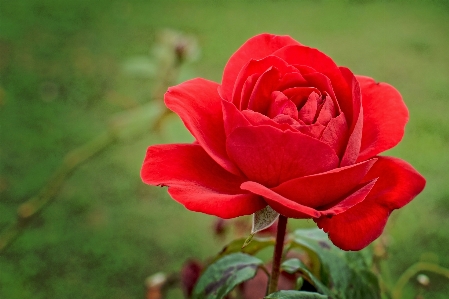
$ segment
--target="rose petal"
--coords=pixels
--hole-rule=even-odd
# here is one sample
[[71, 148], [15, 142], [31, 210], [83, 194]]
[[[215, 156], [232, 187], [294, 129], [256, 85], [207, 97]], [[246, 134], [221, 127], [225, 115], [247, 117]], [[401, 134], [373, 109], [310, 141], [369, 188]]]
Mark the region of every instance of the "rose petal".
[[345, 166], [350, 165], [355, 163], [359, 154], [360, 150], [362, 136], [363, 124], [363, 111], [361, 95], [360, 88], [358, 82], [352, 72], [348, 68], [340, 67], [341, 73], [345, 78], [352, 89], [352, 109], [349, 116], [346, 111], [344, 113], [349, 126], [349, 137], [347, 145], [343, 156], [341, 162], [340, 166]]
[[287, 73], [284, 75], [282, 77], [277, 88], [277, 90], [281, 91], [287, 89], [302, 86], [308, 86], [307, 82], [299, 72], [294, 72], [290, 73]]
[[298, 111], [296, 105], [290, 100], [281, 92], [277, 91], [276, 91], [271, 94], [272, 100], [267, 115], [268, 117], [273, 118], [280, 114], [288, 115], [294, 119], [298, 119]]
[[225, 132], [227, 137], [231, 134], [234, 129], [238, 127], [251, 125], [250, 124], [250, 123], [240, 110], [239, 111], [232, 102], [229, 102], [225, 100], [222, 100], [223, 115]]
[[321, 215], [328, 217], [340, 214], [351, 208], [364, 200], [372, 189], [378, 179], [374, 179], [364, 184], [355, 191], [344, 199], [340, 201], [336, 204], [332, 206], [333, 205], [327, 205], [331, 207], [326, 207], [326, 210], [320, 211]]
[[388, 84], [384, 83], [376, 83], [372, 78], [361, 76], [356, 76], [361, 88], [363, 109], [363, 128], [361, 148], [358, 160], [364, 160], [378, 154], [395, 146], [402, 138], [404, 134], [404, 129], [409, 117], [408, 111], [399, 92], [395, 88]]
[[327, 172], [321, 173], [314, 175], [295, 178], [285, 182], [276, 187], [272, 188], [273, 191], [288, 199], [306, 206], [318, 209], [339, 200], [343, 198], [353, 191], [362, 181], [369, 170], [377, 160], [371, 159], [357, 164], [346, 167], [334, 169]]
[[381, 235], [390, 214], [394, 209], [400, 208], [409, 202], [422, 191], [425, 185], [425, 179], [409, 164], [399, 159], [390, 157], [378, 157], [378, 160], [367, 174], [364, 180], [371, 180], [378, 177], [377, 182], [365, 200], [344, 212], [331, 218], [323, 217], [316, 220], [319, 227], [329, 234], [329, 237], [334, 244], [344, 250], [361, 250]]
[[261, 74], [257, 73], [255, 74], [249, 75], [245, 81], [241, 91], [241, 95], [240, 99], [235, 99], [237, 100], [232, 102], [241, 110], [247, 109], [250, 97], [257, 82]]
[[293, 87], [295, 88], [290, 88], [283, 91], [283, 93], [299, 107], [302, 107], [307, 99], [308, 99], [309, 95], [314, 92], [318, 94], [319, 95], [321, 95], [321, 92], [317, 89], [313, 87]]
[[[332, 88], [335, 93], [336, 99], [340, 102], [341, 99], [350, 98], [351, 91], [346, 81], [342, 75], [338, 67], [331, 58], [318, 50], [304, 46], [291, 45], [282, 48], [273, 53], [274, 56], [277, 56], [292, 65], [301, 65], [310, 67], [323, 74], [329, 78], [332, 84]], [[343, 105], [341, 107], [344, 113], [348, 115]]]
[[391, 157], [377, 156], [378, 161], [374, 165], [365, 177], [365, 181], [371, 180], [378, 177], [379, 179], [370, 195], [370, 200], [374, 200], [379, 204], [386, 206], [391, 210], [398, 209], [402, 207], [408, 203], [423, 190], [426, 182], [424, 178], [408, 163], [398, 158]]
[[338, 157], [342, 157], [348, 137], [348, 127], [346, 121], [345, 116], [342, 112], [340, 115], [330, 120], [323, 132], [319, 140], [327, 144], [332, 148], [333, 148]]
[[280, 74], [277, 68], [271, 67], [265, 72], [261, 75], [257, 81], [249, 100], [248, 109], [266, 115], [270, 106], [271, 102], [271, 95], [277, 85], [280, 78]]
[[316, 139], [320, 140], [321, 137], [326, 127], [323, 125], [318, 123], [314, 123], [316, 124], [308, 125], [292, 126], [293, 128], [302, 133], [312, 137]]
[[317, 210], [290, 200], [268, 188], [260, 184], [250, 181], [246, 182], [241, 185], [242, 189], [264, 197], [269, 206], [281, 214], [287, 217], [300, 219], [309, 218], [330, 217], [344, 212], [364, 200], [374, 186], [376, 179], [371, 181], [360, 186], [348, 196], [336, 204], [331, 206], [325, 210]]
[[338, 247], [349, 252], [351, 250], [355, 251], [363, 249], [380, 236], [385, 226], [391, 211], [380, 205], [369, 204], [362, 202], [357, 205], [338, 215], [329, 218], [325, 216], [315, 220], [317, 224], [323, 231], [327, 232], [331, 241]]
[[316, 122], [320, 123], [324, 125], [327, 125], [331, 119], [337, 116], [335, 106], [333, 100], [328, 96], [326, 96], [319, 112]]
[[310, 85], [309, 86], [315, 87], [321, 91], [321, 94], [325, 94], [325, 93], [331, 96], [333, 98], [332, 99], [336, 100], [336, 97], [333, 90], [331, 80], [323, 74], [315, 72], [316, 73], [304, 74], [303, 75], [306, 80], [307, 80]]
[[288, 131], [290, 130], [282, 131], [270, 126], [259, 126], [255, 127], [241, 127], [234, 130], [227, 140], [227, 152], [239, 168], [246, 176], [249, 180], [258, 182], [268, 187], [273, 187], [288, 180], [299, 177], [324, 172], [335, 168], [338, 164], [338, 158], [329, 146], [315, 139], [301, 133]]
[[245, 42], [231, 57], [227, 63], [223, 73], [222, 88], [222, 92], [227, 99], [231, 100], [232, 94], [237, 77], [243, 67], [252, 59], [260, 59], [269, 55], [275, 51], [285, 46], [295, 44], [299, 45], [300, 44], [289, 36], [280, 36], [264, 33], [266, 34], [261, 34], [254, 37]]
[[[258, 79], [260, 75], [266, 72], [272, 68], [276, 68], [280, 74], [290, 73], [299, 71], [294, 67], [289, 65], [284, 61], [278, 57], [272, 56], [267, 56], [262, 59], [258, 60], [251, 60], [243, 67], [236, 80], [232, 94], [232, 98], [224, 98], [233, 102], [237, 107], [241, 107], [241, 109], [246, 109], [245, 102], [245, 97], [248, 93], [248, 86], [244, 85], [250, 85], [254, 86], [254, 79]], [[249, 78], [252, 80], [248, 83]], [[275, 85], [278, 86], [279, 82]]]
[[303, 106], [302, 106], [298, 112], [298, 119], [302, 120], [305, 124], [309, 125], [312, 124], [315, 118], [318, 106], [318, 101], [320, 97], [317, 93], [313, 92], [309, 96], [307, 100]]
[[266, 187], [258, 183], [251, 181], [247, 181], [249, 182], [245, 182], [241, 185], [241, 189], [249, 191], [257, 195], [263, 196], [268, 204], [275, 210], [279, 213], [287, 217], [300, 219], [315, 218], [320, 217], [320, 212], [314, 209], [300, 204], [290, 200], [286, 198]]
[[214, 82], [199, 78], [184, 82], [168, 89], [165, 95], [165, 103], [168, 108], [178, 114], [187, 128], [207, 153], [219, 164], [227, 170], [235, 174], [239, 173], [237, 168], [229, 159], [226, 152], [225, 143], [225, 135], [221, 99], [217, 91], [218, 84]]
[[287, 123], [279, 123], [272, 119], [260, 113], [252, 111], [253, 110], [243, 110], [242, 113], [250, 123], [251, 125], [256, 126], [267, 125], [278, 129], [282, 131], [289, 130], [294, 131], [298, 131], [295, 129], [293, 129], [291, 125]]
[[231, 218], [239, 216], [252, 214], [266, 205], [261, 198], [245, 192], [240, 189], [243, 179], [228, 172], [219, 165], [204, 151], [200, 145], [190, 144], [173, 144], [169, 145], [158, 145], [149, 147], [141, 171], [142, 180], [146, 183], [152, 185], [168, 186], [170, 195], [177, 201], [190, 210], [218, 216], [222, 218]]
[[290, 116], [285, 114], [279, 114], [273, 118], [273, 121], [277, 122], [279, 124], [286, 124], [290, 125], [289, 130], [290, 128], [292, 131], [296, 131], [291, 128], [294, 126], [300, 126], [301, 123]]

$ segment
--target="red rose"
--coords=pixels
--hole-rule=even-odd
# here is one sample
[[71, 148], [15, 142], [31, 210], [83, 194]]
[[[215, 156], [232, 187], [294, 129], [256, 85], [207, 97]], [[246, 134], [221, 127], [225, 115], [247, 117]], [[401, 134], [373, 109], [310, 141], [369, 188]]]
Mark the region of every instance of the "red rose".
[[398, 91], [388, 84], [376, 82], [368, 77], [356, 76], [347, 68], [338, 66], [327, 56], [316, 49], [303, 46], [288, 36], [261, 34], [250, 39], [231, 57], [225, 68], [221, 85], [201, 78], [193, 79], [170, 88], [165, 95], [166, 106], [179, 115], [196, 140], [193, 144], [154, 145], [148, 148], [141, 175], [146, 184], [168, 186], [170, 195], [188, 209], [225, 218], [230, 218], [254, 213], [268, 205], [284, 216], [295, 218], [311, 218], [324, 230], [335, 245], [345, 250], [360, 250], [380, 235], [391, 212], [407, 204], [424, 188], [425, 180], [410, 164], [397, 158], [377, 155], [393, 147], [401, 140], [408, 117], [408, 111]]

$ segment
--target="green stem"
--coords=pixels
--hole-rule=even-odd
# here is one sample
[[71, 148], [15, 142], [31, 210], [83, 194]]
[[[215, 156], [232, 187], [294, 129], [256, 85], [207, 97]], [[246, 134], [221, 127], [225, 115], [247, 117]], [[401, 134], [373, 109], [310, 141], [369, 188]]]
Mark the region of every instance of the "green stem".
[[280, 272], [280, 268], [281, 260], [283, 252], [285, 235], [287, 223], [288, 218], [282, 215], [279, 216], [277, 232], [276, 241], [273, 257], [273, 261], [271, 274], [268, 288], [267, 295], [277, 291], [278, 281]]

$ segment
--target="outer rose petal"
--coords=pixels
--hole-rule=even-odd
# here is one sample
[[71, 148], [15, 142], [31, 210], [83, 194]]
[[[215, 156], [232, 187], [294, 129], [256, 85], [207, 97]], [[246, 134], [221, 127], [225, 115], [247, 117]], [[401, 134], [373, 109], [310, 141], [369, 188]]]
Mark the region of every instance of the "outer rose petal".
[[358, 82], [359, 82], [362, 94], [363, 112], [364, 117], [363, 122], [363, 130], [360, 154], [357, 161], [363, 161], [395, 146], [402, 138], [404, 134], [404, 129], [409, 117], [408, 111], [399, 92], [395, 88], [388, 84], [384, 83], [376, 83], [372, 78], [361, 76], [356, 76]]
[[222, 100], [222, 104], [224, 119], [224, 124], [225, 132], [227, 137], [231, 134], [234, 129], [238, 127], [251, 125], [250, 124], [250, 123], [240, 110], [238, 110], [236, 106], [231, 102], [225, 101], [227, 100]]
[[329, 216], [337, 215], [346, 211], [347, 210], [363, 201], [371, 191], [377, 180], [378, 179], [374, 179], [361, 186], [358, 186], [358, 189], [344, 199], [340, 201], [334, 205], [328, 205], [326, 210], [320, 212], [322, 215]]
[[314, 175], [296, 178], [283, 183], [276, 187], [272, 188], [273, 191], [295, 202], [314, 208], [319, 208], [330, 204], [343, 198], [356, 188], [362, 181], [369, 170], [376, 161], [376, 159], [372, 159], [361, 163], [342, 168], [333, 169], [327, 172], [321, 173]]
[[344, 250], [359, 250], [365, 247], [378, 237], [382, 233], [391, 212], [395, 209], [400, 208], [412, 200], [418, 194], [422, 191], [425, 185], [425, 179], [409, 164], [399, 159], [390, 157], [378, 157], [378, 160], [365, 177], [365, 180], [371, 180], [374, 178], [379, 177], [375, 185], [365, 200], [344, 212], [331, 218], [323, 217], [316, 220], [318, 226], [328, 233], [331, 240], [335, 245]]
[[333, 206], [329, 205], [325, 210], [318, 210], [290, 200], [262, 185], [255, 182], [246, 182], [241, 185], [242, 189], [247, 190], [264, 197], [267, 203], [275, 210], [282, 215], [292, 218], [297, 218], [301, 219], [308, 218], [317, 218], [323, 216], [325, 217], [340, 214], [364, 200], [374, 185], [376, 180], [375, 179], [367, 183], [357, 186], [357, 189]]
[[227, 140], [227, 150], [229, 155], [249, 180], [258, 182], [268, 187], [273, 187], [281, 183], [294, 178], [327, 171], [337, 167], [339, 162], [338, 158], [332, 149], [327, 145], [313, 138], [298, 132], [282, 131], [274, 127], [261, 125], [256, 127], [240, 127], [234, 130]]
[[320, 212], [315, 209], [300, 204], [290, 200], [277, 193], [266, 187], [256, 182], [249, 181], [242, 184], [241, 187], [243, 190], [247, 190], [253, 193], [264, 197], [265, 199], [272, 208], [283, 215], [292, 218], [297, 218], [301, 219], [314, 218], [320, 217]]
[[228, 172], [219, 165], [204, 151], [200, 145], [190, 144], [172, 144], [170, 145], [158, 145], [149, 147], [141, 171], [142, 180], [147, 184], [169, 186], [169, 193], [176, 200], [190, 210], [218, 216], [224, 218], [231, 218], [251, 214], [266, 206], [262, 198], [253, 194], [248, 193], [239, 189], [243, 179]]
[[224, 128], [221, 98], [218, 94], [217, 89], [219, 85], [217, 83], [200, 78], [196, 78], [185, 82], [170, 88], [165, 95], [165, 103], [167, 107], [179, 115], [188, 129], [207, 153], [219, 164], [227, 170], [235, 174], [239, 173], [235, 166], [229, 159], [226, 152], [225, 143], [226, 138]]
[[301, 45], [289, 36], [280, 36], [264, 33], [266, 34], [261, 34], [254, 37], [245, 42], [231, 57], [227, 63], [224, 70], [222, 82], [221, 92], [227, 100], [231, 100], [233, 89], [238, 75], [241, 69], [251, 60], [264, 58], [281, 48], [290, 45]]
[[[348, 114], [344, 115], [350, 119], [349, 126], [349, 137], [346, 148], [341, 161], [341, 166], [345, 166], [350, 165], [355, 163], [359, 154], [360, 150], [362, 136], [363, 122], [363, 111], [361, 95], [360, 88], [358, 83], [355, 77], [352, 72], [348, 69], [340, 66], [341, 73], [347, 81], [349, 86], [351, 86], [352, 94], [351, 93], [352, 105], [352, 111]], [[352, 117], [348, 117], [349, 114]]]

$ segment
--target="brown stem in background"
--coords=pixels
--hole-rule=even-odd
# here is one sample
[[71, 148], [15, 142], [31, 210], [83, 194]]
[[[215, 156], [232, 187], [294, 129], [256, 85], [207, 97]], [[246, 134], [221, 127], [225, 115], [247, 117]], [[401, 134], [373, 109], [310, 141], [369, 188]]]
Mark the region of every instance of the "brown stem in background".
[[123, 112], [119, 115], [111, 119], [108, 130], [101, 134], [91, 141], [73, 150], [67, 154], [59, 167], [54, 173], [46, 185], [35, 195], [19, 206], [17, 213], [17, 221], [0, 232], [0, 253], [2, 253], [19, 235], [28, 225], [31, 219], [45, 208], [56, 196], [68, 177], [82, 164], [113, 144], [122, 140], [127, 140], [142, 135], [147, 132], [148, 124], [151, 124], [153, 120], [163, 112], [162, 108], [160, 103], [149, 103], [129, 111]]
[[179, 69], [186, 59], [188, 43], [182, 38], [177, 37], [178, 40], [172, 49], [173, 53], [173, 58], [165, 63], [161, 63], [157, 81], [152, 96], [155, 101], [121, 113], [119, 116], [113, 117], [108, 127], [108, 130], [101, 134], [91, 141], [68, 153], [58, 168], [48, 182], [38, 193], [22, 204], [18, 207], [17, 219], [14, 223], [0, 232], [0, 254], [24, 231], [33, 217], [43, 210], [56, 196], [68, 177], [82, 164], [113, 144], [123, 139], [127, 139], [147, 133], [149, 124], [153, 130], [157, 130], [160, 126], [162, 121], [171, 113], [168, 109], [162, 106], [164, 94], [168, 87], [174, 84], [179, 74]]
[[273, 261], [271, 274], [268, 288], [267, 295], [277, 291], [278, 282], [280, 271], [280, 266], [283, 253], [285, 235], [287, 223], [288, 218], [282, 215], [279, 216], [277, 232], [276, 241], [273, 257]]
[[435, 273], [443, 276], [449, 279], [449, 269], [445, 268], [433, 263], [425, 262], [418, 262], [408, 268], [400, 277], [393, 288], [392, 293], [392, 299], [398, 299], [402, 298], [402, 289], [406, 286], [407, 282], [417, 274], [422, 271], [426, 271]]

